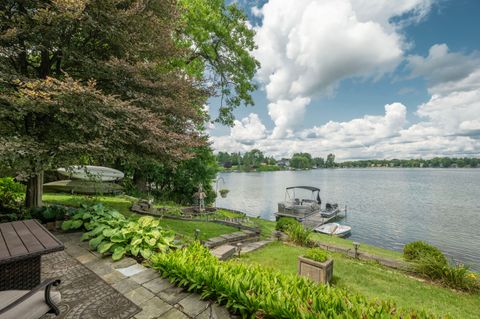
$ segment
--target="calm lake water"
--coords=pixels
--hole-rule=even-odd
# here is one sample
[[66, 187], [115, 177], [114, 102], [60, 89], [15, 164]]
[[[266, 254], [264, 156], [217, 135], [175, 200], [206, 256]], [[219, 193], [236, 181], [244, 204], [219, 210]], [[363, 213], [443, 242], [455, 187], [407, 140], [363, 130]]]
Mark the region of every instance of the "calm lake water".
[[321, 191], [322, 206], [327, 202], [339, 203], [340, 207], [347, 204], [348, 210], [347, 218], [339, 222], [352, 226], [351, 239], [390, 249], [401, 251], [405, 243], [417, 240], [424, 240], [438, 247], [456, 261], [466, 263], [476, 270], [480, 270], [480, 169], [322, 169], [306, 171], [289, 171], [254, 173], [223, 173], [219, 174], [225, 181], [225, 186], [219, 181], [219, 188], [227, 188], [231, 191], [225, 199], [218, 197], [217, 206], [240, 210], [250, 215], [272, 220], [277, 209], [277, 203], [284, 200], [285, 188], [289, 186], [304, 185], [319, 187]]

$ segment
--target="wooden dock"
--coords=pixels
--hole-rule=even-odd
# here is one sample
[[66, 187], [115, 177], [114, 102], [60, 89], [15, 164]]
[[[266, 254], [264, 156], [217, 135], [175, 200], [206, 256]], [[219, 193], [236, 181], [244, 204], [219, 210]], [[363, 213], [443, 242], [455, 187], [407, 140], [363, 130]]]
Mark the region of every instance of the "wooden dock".
[[321, 213], [315, 213], [306, 217], [303, 221], [304, 226], [309, 229], [313, 229], [322, 225], [333, 221], [344, 217], [345, 216], [343, 212], [339, 211], [338, 213], [330, 217], [326, 218], [321, 216]]

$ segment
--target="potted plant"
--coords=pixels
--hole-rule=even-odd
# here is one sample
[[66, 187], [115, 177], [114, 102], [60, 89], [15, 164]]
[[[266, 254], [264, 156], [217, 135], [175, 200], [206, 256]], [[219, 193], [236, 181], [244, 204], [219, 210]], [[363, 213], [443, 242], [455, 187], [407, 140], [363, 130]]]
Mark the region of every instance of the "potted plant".
[[222, 198], [226, 198], [228, 193], [229, 193], [229, 190], [227, 189], [220, 189], [219, 192]]
[[329, 255], [326, 251], [319, 248], [313, 248], [308, 250], [305, 256], [298, 256], [298, 271], [299, 275], [304, 276], [314, 281], [326, 284], [330, 282], [333, 276], [333, 261]]

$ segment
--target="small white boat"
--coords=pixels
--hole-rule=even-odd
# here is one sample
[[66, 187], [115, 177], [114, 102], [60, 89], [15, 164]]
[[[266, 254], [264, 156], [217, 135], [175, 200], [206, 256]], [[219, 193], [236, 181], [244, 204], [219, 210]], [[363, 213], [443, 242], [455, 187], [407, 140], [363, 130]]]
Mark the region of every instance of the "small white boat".
[[70, 179], [74, 179], [88, 181], [96, 180], [98, 181], [107, 182], [120, 180], [124, 178], [124, 173], [118, 170], [106, 167], [98, 166], [93, 166], [88, 165], [84, 166], [74, 166], [67, 168], [60, 168], [56, 170], [62, 175], [69, 177]]
[[314, 231], [325, 234], [332, 235], [340, 237], [344, 237], [350, 234], [351, 232], [351, 226], [341, 225], [337, 223], [328, 223], [323, 225], [322, 225], [314, 229]]

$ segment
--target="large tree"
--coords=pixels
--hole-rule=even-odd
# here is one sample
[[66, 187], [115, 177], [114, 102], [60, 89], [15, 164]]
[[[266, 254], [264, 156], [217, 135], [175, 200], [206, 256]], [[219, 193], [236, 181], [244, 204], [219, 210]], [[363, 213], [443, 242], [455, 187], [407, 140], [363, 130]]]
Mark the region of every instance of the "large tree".
[[256, 48], [254, 40], [254, 31], [249, 24], [243, 11], [238, 8], [235, 0], [227, 5], [224, 0], [178, 0], [181, 12], [182, 27], [178, 31], [178, 44], [185, 48], [191, 48], [187, 59], [181, 61], [181, 65], [192, 75], [201, 78], [205, 78], [210, 83], [214, 93], [220, 100], [219, 114], [215, 121], [229, 125], [233, 125], [233, 110], [240, 105], [253, 105], [251, 94], [257, 87], [251, 80], [260, 64], [250, 53]]
[[178, 3], [172, 0], [153, 1], [97, 0], [57, 0], [47, 1], [25, 0], [3, 0], [0, 9], [0, 166], [12, 169], [27, 176], [27, 207], [41, 204], [42, 172], [47, 169], [75, 164], [82, 160], [152, 159], [174, 161], [192, 156], [190, 148], [206, 144], [201, 132], [205, 117], [202, 107], [208, 95], [203, 83], [178, 66], [178, 61], [186, 61], [192, 57], [191, 49], [177, 44], [178, 39], [172, 35], [182, 27]]

